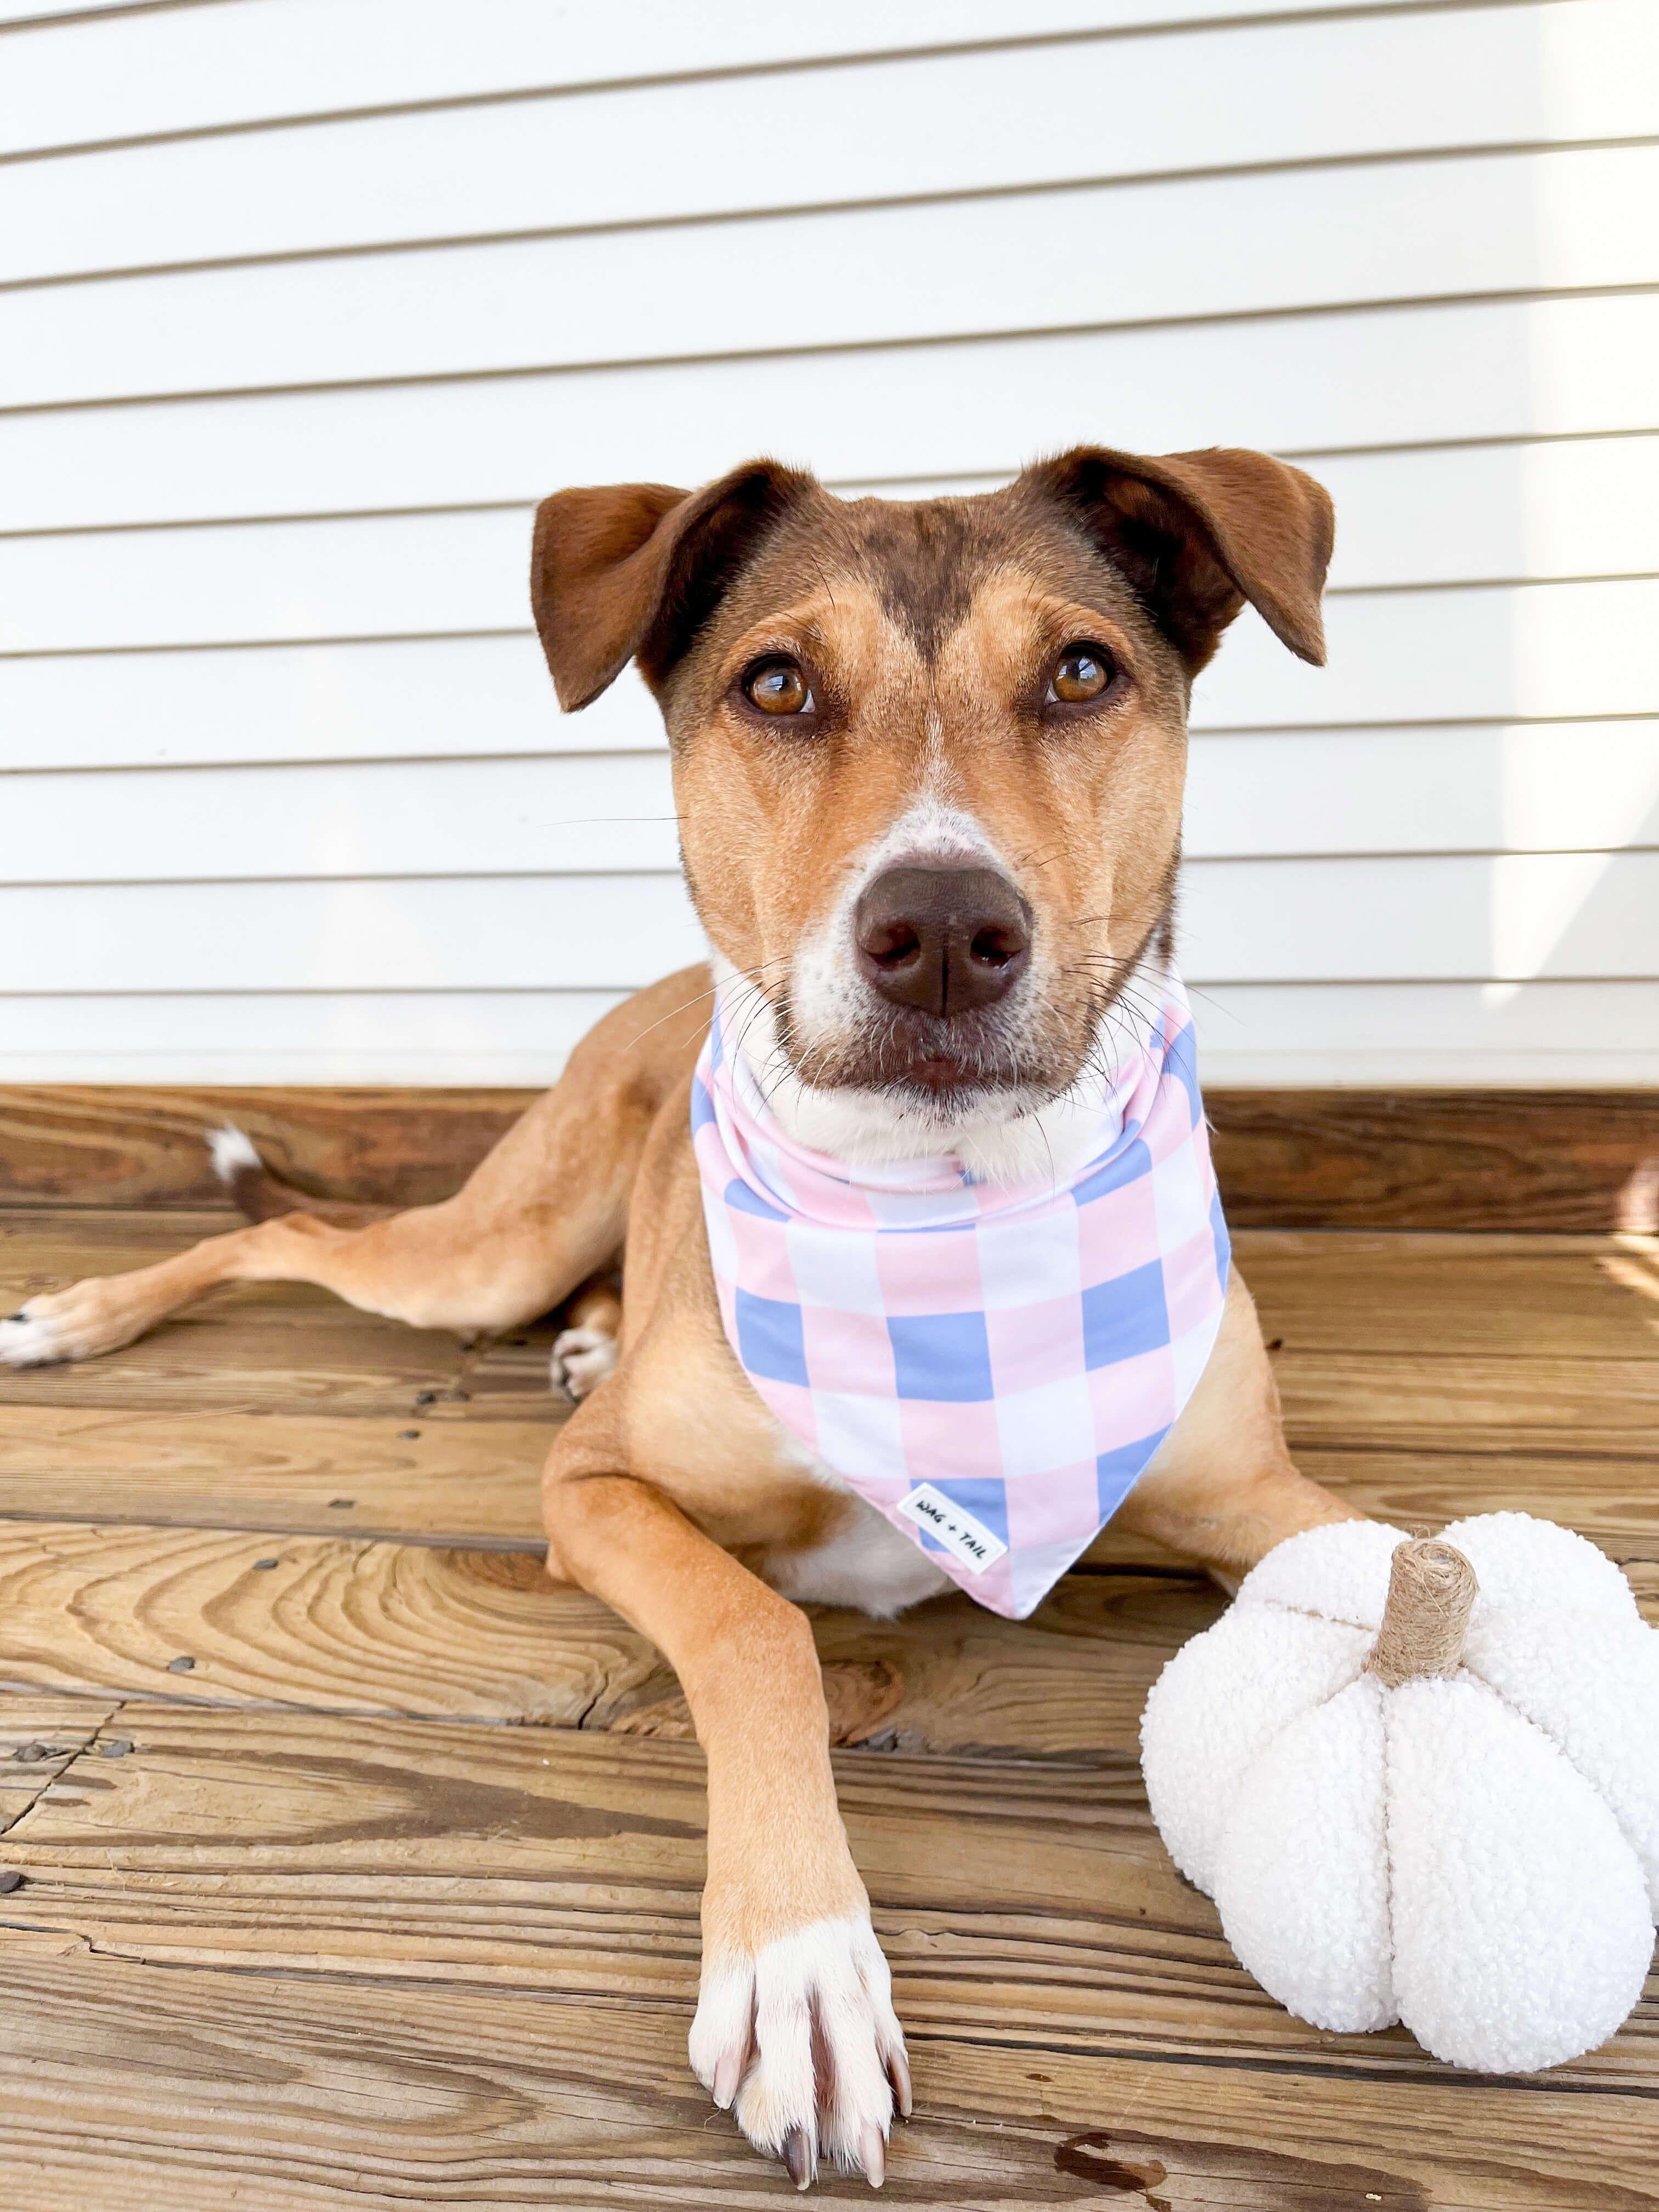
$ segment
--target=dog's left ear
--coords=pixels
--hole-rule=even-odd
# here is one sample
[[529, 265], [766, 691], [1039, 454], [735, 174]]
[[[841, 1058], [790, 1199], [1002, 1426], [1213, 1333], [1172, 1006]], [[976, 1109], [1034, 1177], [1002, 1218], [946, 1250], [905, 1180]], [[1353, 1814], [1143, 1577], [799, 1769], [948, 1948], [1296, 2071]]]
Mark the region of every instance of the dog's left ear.
[[1194, 673], [1212, 657], [1222, 631], [1249, 599], [1291, 651], [1322, 666], [1326, 653], [1319, 602], [1334, 543], [1334, 512], [1324, 487], [1301, 471], [1257, 452], [1221, 448], [1148, 458], [1089, 446], [1026, 470], [1022, 481], [1059, 503], [1132, 586]]
[[592, 703], [635, 657], [653, 690], [658, 690], [733, 579], [785, 508], [816, 485], [813, 477], [762, 459], [744, 465], [696, 493], [651, 483], [569, 489], [544, 500], [537, 512], [532, 556], [531, 596], [536, 624], [562, 707], [571, 712]]

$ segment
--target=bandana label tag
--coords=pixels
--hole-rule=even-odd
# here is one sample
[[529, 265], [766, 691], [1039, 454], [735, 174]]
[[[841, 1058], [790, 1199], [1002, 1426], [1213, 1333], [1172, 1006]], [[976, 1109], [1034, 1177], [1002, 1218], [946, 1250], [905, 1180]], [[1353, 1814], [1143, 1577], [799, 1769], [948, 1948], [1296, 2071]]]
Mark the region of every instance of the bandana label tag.
[[971, 1572], [981, 1575], [1006, 1553], [1007, 1546], [992, 1531], [928, 1482], [923, 1482], [896, 1503], [895, 1509], [951, 1552]]

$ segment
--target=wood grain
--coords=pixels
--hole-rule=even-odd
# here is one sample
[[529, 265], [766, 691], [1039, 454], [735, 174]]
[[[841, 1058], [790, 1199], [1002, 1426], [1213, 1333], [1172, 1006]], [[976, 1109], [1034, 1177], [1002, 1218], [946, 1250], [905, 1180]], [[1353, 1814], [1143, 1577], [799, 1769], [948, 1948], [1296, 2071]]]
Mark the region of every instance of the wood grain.
[[[420, 2185], [396, 2162], [441, 2142], [459, 2203], [480, 2154], [502, 2161], [513, 2204], [647, 2185], [642, 2161], [659, 2160], [652, 2203], [745, 2201], [698, 2188], [746, 2189], [728, 2122], [711, 2117], [685, 2072], [683, 2039], [696, 1982], [702, 1818], [701, 1759], [692, 1747], [555, 1732], [125, 1707], [118, 1723], [133, 1748], [117, 1762], [85, 1754], [8, 1843], [27, 1880], [11, 1901], [23, 1959], [0, 1936], [0, 1987], [33, 2070], [63, 2100], [69, 2069], [109, 2099], [91, 2126], [46, 2133], [76, 2155], [137, 2146], [165, 2204], [170, 2130], [191, 2112], [209, 2172], [234, 2174], [250, 2129], [280, 2154], [324, 2160], [304, 2179], [332, 2191], [345, 2127], [395, 2203]], [[1226, 1952], [1208, 1904], [1172, 1875], [1129, 1777], [1086, 1794], [1054, 1770], [849, 1755], [836, 1760], [851, 1837], [868, 1880], [917, 2068], [919, 2121], [896, 2138], [892, 2185], [900, 2200], [969, 2205], [1100, 2200], [1090, 2161], [1159, 2163], [1192, 2203], [1293, 2206], [1407, 2205], [1640, 2207], [1659, 2138], [1647, 2084], [1658, 2022], [1650, 2004], [1609, 2047], [1540, 2081], [1460, 2078], [1405, 2037], [1312, 2037], [1255, 1990]], [[11, 2104], [0, 2160], [37, 2148], [48, 2118], [34, 2094]], [[236, 1990], [251, 2032], [215, 2056], [222, 1991]], [[601, 2169], [580, 2132], [599, 2097], [612, 2134]], [[285, 2022], [310, 2053], [307, 2067], [277, 2061]], [[161, 2033], [133, 2038], [131, 2021], [178, 2003]], [[535, 2091], [496, 2076], [504, 2062], [538, 2071]]]
[[[705, 1827], [703, 1762], [696, 1747], [533, 1728], [507, 1730], [305, 1715], [190, 1712], [130, 1704], [115, 1723], [132, 1748], [118, 1760], [84, 1753], [8, 1838], [8, 1859], [26, 1875], [9, 1915], [37, 1935], [73, 1938], [100, 1953], [149, 1961], [465, 1982], [690, 2003], [695, 1999]], [[1308, 2031], [1266, 1996], [1231, 1956], [1211, 1903], [1176, 1875], [1152, 1825], [1137, 1775], [1127, 1771], [1085, 1789], [1064, 1768], [843, 1752], [836, 1758], [839, 1798], [908, 2019], [918, 2032], [1052, 2039], [1097, 2033], [1108, 2014], [1116, 2045], [1263, 2061], [1306, 2051]], [[1403, 2034], [1320, 2038], [1324, 2066], [1362, 2069], [1384, 2054], [1393, 2069], [1424, 2080], [1446, 2072]], [[1608, 2047], [1579, 2062], [1568, 2078], [1587, 2086], [1639, 2078], [1658, 2020], [1646, 2013]]]
[[[629, 1730], [675, 1720], [672, 1675], [616, 1616], [542, 1574], [534, 1471], [561, 1408], [546, 1390], [547, 1329], [470, 1352], [283, 1286], [234, 1292], [112, 1360], [0, 1382], [0, 1862], [24, 1876], [0, 1905], [0, 2188], [47, 2212], [115, 2203], [142, 2212], [307, 2212], [376, 2197], [392, 2204], [725, 2206], [775, 2197], [783, 2183], [709, 2108], [684, 2068], [705, 1820], [701, 1755], [693, 1743]], [[836, 1753], [839, 1789], [911, 2038], [921, 2114], [895, 2142], [886, 2194], [900, 2202], [973, 2209], [1119, 2201], [1182, 2212], [1659, 2212], [1659, 1991], [1604, 2051], [1525, 2082], [1455, 2076], [1407, 2038], [1317, 2035], [1271, 2003], [1237, 1966], [1206, 1901], [1176, 1876], [1148, 1820], [1134, 1758], [1140, 1702], [1167, 1654], [1220, 1611], [1220, 1595], [1164, 1553], [1109, 1530], [1029, 1623], [1006, 1623], [955, 1595], [890, 1624], [821, 1610], [818, 1648], [855, 1701], [889, 1678], [903, 1692], [865, 1749]], [[1644, 1239], [1245, 1232], [1241, 1237], [1302, 1462], [1319, 1480], [1409, 1527], [1508, 1504], [1577, 1524], [1619, 1559], [1659, 1619], [1659, 1255]], [[62, 1278], [152, 1258], [224, 1217], [64, 1211], [0, 1217], [0, 1276]]]
[[199, 1413], [185, 1410], [8, 1403], [0, 1417], [0, 1516], [94, 1522], [136, 1522], [227, 1529], [380, 1536], [396, 1540], [542, 1553], [540, 1475], [559, 1409], [545, 1390], [543, 1419], [431, 1419], [432, 1407], [359, 1415], [239, 1410]]
[[[1206, 1091], [1217, 1164], [1230, 1218], [1237, 1227], [1587, 1231], [1659, 1229], [1659, 1094], [1653, 1091], [1247, 1090]], [[202, 1206], [221, 1198], [202, 1143], [205, 1132], [228, 1118], [249, 1130], [276, 1170], [318, 1194], [409, 1205], [448, 1194], [537, 1093], [512, 1090], [61, 1086], [0, 1088], [0, 1198], [40, 1206]]]
[[[16, 1522], [0, 1524], [0, 1681], [37, 1691], [174, 1698], [196, 1704], [256, 1704], [599, 1728], [673, 1692], [675, 1683], [652, 1647], [596, 1600], [548, 1582], [535, 1555], [175, 1528]], [[1216, 1617], [1224, 1601], [1200, 1577], [1123, 1571], [1068, 1578], [1028, 1623], [1006, 1622], [958, 1595], [933, 1601], [895, 1623], [815, 1608], [819, 1651], [832, 1664], [886, 1663], [903, 1682], [903, 1699], [879, 1740], [908, 1750], [1020, 1752], [1091, 1765], [1133, 1762], [1146, 1689], [1180, 1642]]]
[[1659, 1228], [1659, 1094], [1653, 1091], [1223, 1090], [1204, 1094], [1215, 1134], [1214, 1157], [1230, 1219], [1239, 1226], [1361, 1229], [1603, 1231]]
[[0, 1700], [0, 1833], [13, 1826], [88, 1745], [116, 1709], [113, 1701], [57, 1697], [11, 1697]]
[[[713, 2114], [685, 2069], [683, 2008], [538, 1999], [527, 1991], [435, 1990], [133, 1965], [114, 1959], [24, 1960], [0, 1964], [8, 2119], [0, 2161], [34, 2212], [85, 2212], [93, 2203], [156, 2212], [304, 2212], [348, 2203], [602, 2209], [620, 2204], [691, 2212], [780, 2202], [786, 2182], [738, 2142], [730, 2118]], [[1626, 2090], [1456, 2080], [1443, 2073], [1406, 2087], [1388, 2071], [1207, 2066], [1182, 2054], [1121, 2048], [1106, 2007], [1096, 2035], [1051, 2047], [917, 2033], [911, 2042], [918, 2117], [894, 2134], [884, 2202], [994, 2212], [1030, 2205], [1163, 2204], [1171, 2212], [1653, 2212], [1656, 2142], [1650, 2105]], [[1086, 2178], [1083, 2162], [1104, 2134], [1121, 2162], [1164, 2170], [1151, 2191]], [[820, 2176], [824, 2201], [868, 2202], [864, 2185]]]

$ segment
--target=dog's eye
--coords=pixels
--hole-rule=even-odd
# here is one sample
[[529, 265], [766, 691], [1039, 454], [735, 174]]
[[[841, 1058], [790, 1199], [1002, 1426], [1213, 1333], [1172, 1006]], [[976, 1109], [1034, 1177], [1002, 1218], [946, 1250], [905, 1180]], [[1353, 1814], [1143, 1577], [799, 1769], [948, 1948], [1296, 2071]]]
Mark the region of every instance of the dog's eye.
[[750, 702], [768, 715], [796, 716], [812, 711], [815, 703], [805, 673], [793, 660], [779, 657], [762, 661], [746, 673], [742, 687]]
[[1053, 673], [1047, 695], [1047, 703], [1079, 703], [1098, 698], [1109, 688], [1116, 669], [1112, 656], [1103, 647], [1082, 642], [1068, 645], [1061, 654]]

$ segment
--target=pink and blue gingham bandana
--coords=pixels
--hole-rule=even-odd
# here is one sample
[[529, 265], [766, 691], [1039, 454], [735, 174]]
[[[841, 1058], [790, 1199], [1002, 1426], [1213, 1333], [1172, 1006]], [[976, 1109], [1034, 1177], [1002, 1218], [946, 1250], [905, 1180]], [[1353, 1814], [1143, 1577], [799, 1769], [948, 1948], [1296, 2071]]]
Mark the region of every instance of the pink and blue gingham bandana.
[[1077, 1109], [1099, 1120], [1086, 1164], [1067, 1184], [989, 1185], [949, 1159], [854, 1167], [795, 1144], [784, 1132], [734, 1043], [731, 1009], [719, 1001], [694, 1079], [690, 1115], [715, 1283], [726, 1337], [756, 1391], [788, 1431], [979, 1602], [1007, 1617], [1026, 1617], [1115, 1513], [1192, 1395], [1218, 1335], [1226, 1291], [1230, 1248], [1211, 1163], [1185, 996], [1174, 978], [1103, 1103]]

